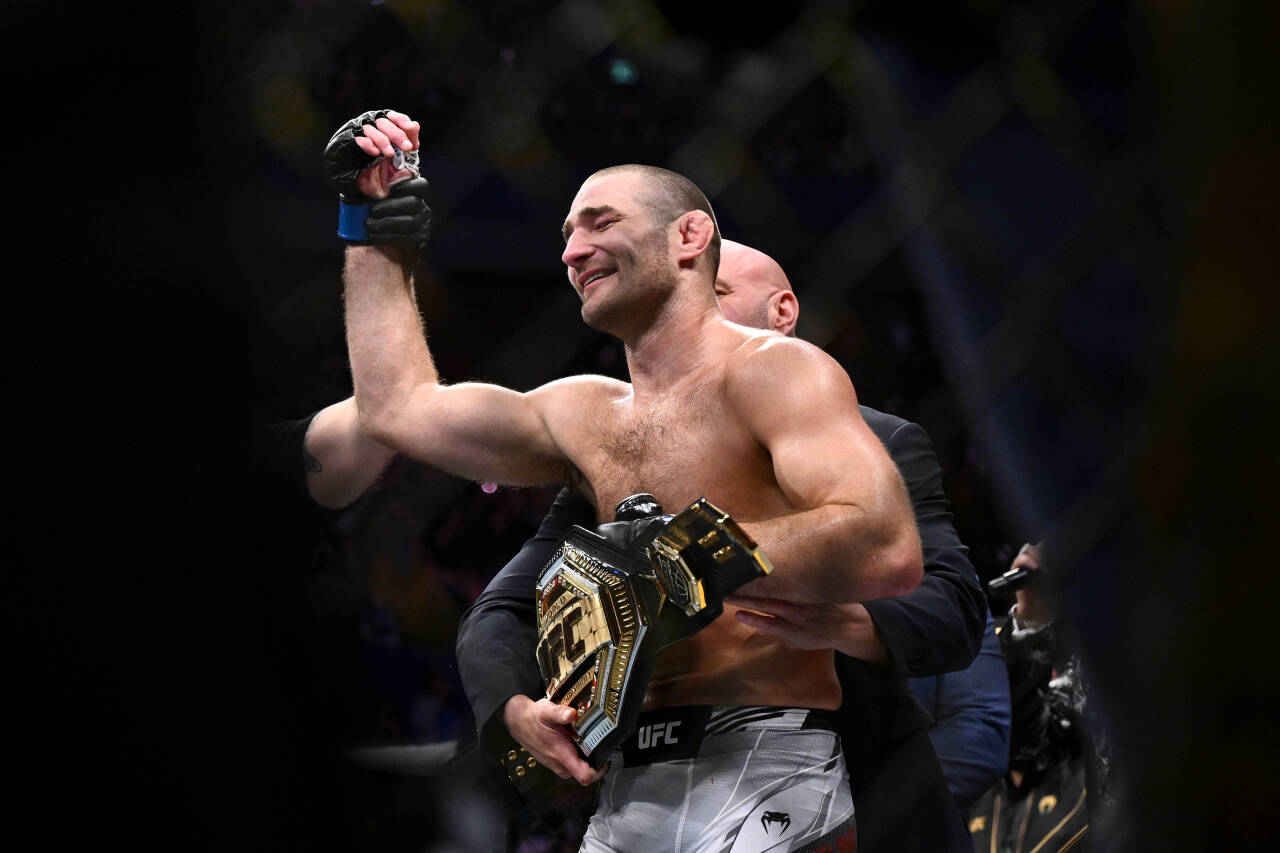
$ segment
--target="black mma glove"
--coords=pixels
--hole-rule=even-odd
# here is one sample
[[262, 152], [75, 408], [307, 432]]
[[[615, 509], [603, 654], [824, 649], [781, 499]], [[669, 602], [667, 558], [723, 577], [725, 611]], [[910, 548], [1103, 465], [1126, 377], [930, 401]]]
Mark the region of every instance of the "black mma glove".
[[367, 236], [363, 242], [376, 245], [395, 244], [403, 245], [419, 252], [425, 248], [430, 236], [431, 212], [426, 200], [429, 188], [429, 182], [421, 176], [399, 181], [390, 187], [388, 198], [372, 201], [368, 206], [368, 215], [365, 222]]
[[391, 110], [383, 109], [366, 112], [347, 122], [335, 132], [326, 146], [323, 159], [325, 179], [339, 192], [339, 218], [338, 235], [352, 244], [399, 244], [420, 252], [429, 237], [430, 211], [426, 203], [428, 182], [420, 177], [399, 181], [389, 189], [390, 195], [385, 199], [372, 199], [361, 192], [358, 185], [359, 174], [382, 158], [366, 154], [354, 140], [364, 135], [363, 125], [376, 125], [377, 120], [386, 116]]
[[650, 541], [675, 516], [664, 514], [661, 506], [652, 495], [641, 493], [630, 497], [619, 503], [615, 509], [615, 520], [598, 526], [596, 532], [621, 549], [628, 549], [636, 540]]
[[[677, 516], [665, 513], [653, 495], [640, 493], [622, 500], [615, 509], [615, 521], [599, 525], [596, 532], [615, 546], [625, 550], [642, 553], [652, 568], [654, 577], [667, 600], [662, 609], [661, 620], [664, 646], [697, 632], [723, 613], [722, 598], [748, 581], [769, 572], [769, 563], [765, 557], [743, 559], [742, 548], [755, 552], [755, 543], [725, 514], [720, 523], [728, 522], [732, 526], [704, 540], [691, 532], [697, 531], [704, 534], [711, 529], [709, 524], [720, 512], [701, 500]], [[732, 560], [723, 552], [718, 559], [712, 555], [730, 542], [730, 536], [736, 536], [738, 558]]]
[[361, 150], [355, 139], [364, 136], [363, 128], [365, 124], [375, 125], [377, 120], [386, 116], [391, 110], [384, 109], [366, 112], [342, 125], [329, 141], [324, 152], [324, 171], [326, 180], [337, 190], [341, 201], [355, 205], [367, 203], [371, 200], [361, 193], [357, 184], [358, 175], [377, 159]]

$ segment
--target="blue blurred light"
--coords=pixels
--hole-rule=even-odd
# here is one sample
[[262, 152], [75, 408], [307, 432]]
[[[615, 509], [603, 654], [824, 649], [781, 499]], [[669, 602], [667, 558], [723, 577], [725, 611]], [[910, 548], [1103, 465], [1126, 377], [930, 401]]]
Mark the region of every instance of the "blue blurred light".
[[620, 58], [616, 58], [611, 61], [609, 72], [613, 82], [620, 85], [634, 85], [638, 80], [639, 75], [636, 66], [631, 61]]

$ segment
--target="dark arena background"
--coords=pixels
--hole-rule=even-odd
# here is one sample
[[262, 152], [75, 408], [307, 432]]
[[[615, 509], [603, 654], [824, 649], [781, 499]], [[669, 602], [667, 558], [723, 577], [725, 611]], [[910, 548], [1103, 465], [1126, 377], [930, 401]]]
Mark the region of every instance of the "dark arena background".
[[[494, 835], [483, 797], [469, 779], [432, 771], [474, 739], [474, 721], [457, 675], [453, 646], [458, 618], [540, 521], [554, 490], [489, 489], [398, 459], [378, 486], [335, 520], [340, 569], [315, 572], [309, 552], [270, 535], [294, 508], [253, 511], [263, 473], [245, 464], [252, 427], [308, 414], [349, 395], [334, 198], [321, 177], [321, 149], [340, 123], [369, 108], [396, 107], [422, 122], [422, 172], [432, 183], [433, 239], [417, 272], [417, 293], [442, 376], [526, 388], [579, 372], [626, 376], [620, 346], [583, 326], [564, 275], [557, 232], [578, 184], [596, 168], [628, 161], [666, 166], [693, 178], [712, 199], [724, 235], [772, 254], [788, 272], [802, 303], [798, 333], [841, 361], [864, 403], [921, 423], [935, 442], [958, 529], [984, 582], [1003, 572], [1023, 541], [1052, 540], [1065, 617], [1094, 685], [1096, 723], [1105, 730], [1120, 804], [1093, 814], [1090, 850], [1276, 850], [1275, 553], [1277, 289], [1276, 11], [1266, 3], [969, 0], [953, 3], [820, 0], [755, 7], [641, 0], [342, 2], [278, 0], [263, 3], [43, 4], [8, 10], [9, 273], [14, 481], [11, 516], [9, 683], [13, 833], [38, 849], [457, 851]], [[562, 821], [521, 820], [501, 829], [509, 850], [575, 850], [580, 817], [570, 804]]]

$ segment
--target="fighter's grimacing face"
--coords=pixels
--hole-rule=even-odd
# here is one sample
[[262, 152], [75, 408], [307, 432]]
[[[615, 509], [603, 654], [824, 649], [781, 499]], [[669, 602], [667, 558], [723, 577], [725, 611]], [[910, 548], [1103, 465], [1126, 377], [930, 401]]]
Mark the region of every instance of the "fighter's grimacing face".
[[650, 209], [644, 202], [644, 180], [639, 173], [618, 172], [588, 179], [578, 191], [562, 230], [566, 245], [562, 256], [570, 283], [581, 298], [583, 319], [592, 327], [607, 330], [618, 326], [626, 313], [637, 309], [647, 300], [661, 296], [675, 275], [670, 263], [667, 227], [655, 221]]

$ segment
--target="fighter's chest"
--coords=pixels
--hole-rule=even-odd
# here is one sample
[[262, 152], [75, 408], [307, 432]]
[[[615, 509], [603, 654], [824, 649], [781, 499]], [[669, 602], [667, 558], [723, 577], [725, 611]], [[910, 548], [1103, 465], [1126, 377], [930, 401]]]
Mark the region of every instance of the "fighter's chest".
[[630, 404], [614, 408], [613, 417], [601, 425], [595, 440], [586, 448], [582, 470], [591, 484], [602, 514], [608, 514], [619, 500], [637, 492], [648, 492], [658, 497], [668, 511], [676, 511], [699, 497], [725, 491], [755, 468], [763, 450], [748, 433], [739, 414], [728, 407], [715, 389], [707, 389], [705, 393], [640, 405]]

